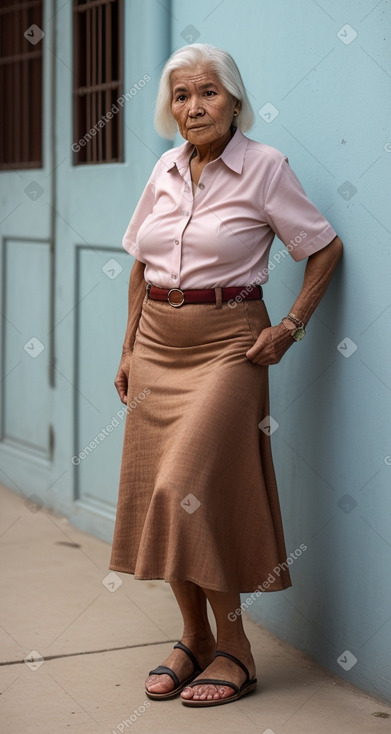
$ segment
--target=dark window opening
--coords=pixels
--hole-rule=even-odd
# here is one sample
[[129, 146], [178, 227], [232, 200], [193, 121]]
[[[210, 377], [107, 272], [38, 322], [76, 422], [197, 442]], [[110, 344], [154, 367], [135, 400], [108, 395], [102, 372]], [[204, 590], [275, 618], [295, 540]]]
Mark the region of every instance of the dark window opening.
[[74, 129], [72, 149], [74, 153], [74, 164], [117, 162], [123, 161], [123, 105], [117, 103], [123, 93], [123, 0], [74, 0]]
[[26, 0], [22, 2], [6, 0], [0, 0], [0, 107], [1, 111], [0, 128], [0, 169], [22, 169], [42, 167], [42, 46], [44, 34], [42, 27], [42, 0]]

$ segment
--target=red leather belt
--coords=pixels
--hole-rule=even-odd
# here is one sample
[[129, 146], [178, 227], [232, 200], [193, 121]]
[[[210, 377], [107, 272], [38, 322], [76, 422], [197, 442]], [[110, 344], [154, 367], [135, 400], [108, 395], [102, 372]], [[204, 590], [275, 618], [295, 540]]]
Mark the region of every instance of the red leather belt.
[[194, 303], [214, 303], [219, 302], [221, 297], [221, 302], [227, 302], [233, 300], [237, 302], [244, 300], [259, 300], [263, 298], [262, 286], [258, 285], [251, 285], [240, 287], [229, 287], [205, 289], [197, 289], [183, 290], [179, 288], [166, 289], [155, 286], [151, 284], [147, 284], [147, 296], [154, 300], [165, 301], [175, 308], [181, 307], [183, 305]]

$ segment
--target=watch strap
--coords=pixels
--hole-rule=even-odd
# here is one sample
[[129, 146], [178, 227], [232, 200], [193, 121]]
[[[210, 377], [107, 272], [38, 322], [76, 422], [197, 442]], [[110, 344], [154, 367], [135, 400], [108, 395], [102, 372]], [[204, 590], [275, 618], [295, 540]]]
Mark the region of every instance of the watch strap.
[[[299, 341], [304, 337], [306, 333], [304, 323], [297, 318], [294, 314], [289, 314], [282, 318], [281, 322], [290, 333], [294, 341]], [[288, 327], [288, 323], [284, 322], [289, 322], [293, 325]]]

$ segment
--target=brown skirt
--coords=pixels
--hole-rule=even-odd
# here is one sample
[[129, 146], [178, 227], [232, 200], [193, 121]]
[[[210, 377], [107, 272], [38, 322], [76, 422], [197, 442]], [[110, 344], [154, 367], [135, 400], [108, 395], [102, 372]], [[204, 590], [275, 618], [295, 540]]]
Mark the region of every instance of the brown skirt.
[[222, 591], [254, 592], [282, 590], [292, 585], [288, 569], [282, 522], [269, 436], [258, 425], [269, 413], [268, 368], [251, 363], [245, 355], [262, 329], [271, 325], [264, 301], [242, 301], [233, 308], [225, 302], [219, 309], [215, 304], [189, 304], [178, 308], [145, 297], [129, 371], [128, 402], [123, 445], [117, 512], [110, 565], [111, 570], [133, 574], [136, 579], [163, 579], [169, 582], [189, 580], [202, 587]]

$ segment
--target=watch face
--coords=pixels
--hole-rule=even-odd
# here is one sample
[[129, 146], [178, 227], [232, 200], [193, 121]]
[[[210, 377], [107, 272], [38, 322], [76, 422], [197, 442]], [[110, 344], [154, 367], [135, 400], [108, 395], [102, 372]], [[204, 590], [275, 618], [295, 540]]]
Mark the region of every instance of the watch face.
[[306, 333], [304, 328], [300, 327], [294, 332], [293, 337], [296, 340], [294, 341], [299, 341], [303, 339]]

